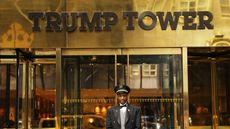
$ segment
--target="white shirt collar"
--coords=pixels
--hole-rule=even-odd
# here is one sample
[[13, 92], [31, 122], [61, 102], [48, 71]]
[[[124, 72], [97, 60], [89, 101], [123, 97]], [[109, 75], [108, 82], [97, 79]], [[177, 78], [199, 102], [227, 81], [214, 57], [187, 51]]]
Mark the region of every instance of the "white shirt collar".
[[128, 106], [127, 102], [123, 104], [120, 103], [119, 105], [121, 106], [125, 105]]

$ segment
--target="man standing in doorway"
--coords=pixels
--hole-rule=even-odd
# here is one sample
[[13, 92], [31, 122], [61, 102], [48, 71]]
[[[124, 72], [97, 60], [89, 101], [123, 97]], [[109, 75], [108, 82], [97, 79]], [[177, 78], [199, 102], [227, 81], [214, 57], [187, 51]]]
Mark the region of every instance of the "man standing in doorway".
[[128, 100], [128, 96], [130, 92], [130, 88], [129, 87], [125, 85], [120, 85], [122, 86], [117, 86], [114, 88], [114, 92], [118, 95], [117, 96], [119, 104], [112, 107], [107, 111], [106, 125], [106, 129], [141, 129], [141, 112], [140, 108], [137, 107], [129, 104], [127, 100]]

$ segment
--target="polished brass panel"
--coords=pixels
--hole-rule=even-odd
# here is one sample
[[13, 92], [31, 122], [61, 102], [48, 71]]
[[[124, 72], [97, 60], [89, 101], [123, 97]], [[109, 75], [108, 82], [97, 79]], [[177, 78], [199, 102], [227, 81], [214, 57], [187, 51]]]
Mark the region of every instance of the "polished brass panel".
[[62, 100], [62, 86], [61, 88], [62, 84], [62, 58], [61, 49], [59, 48], [60, 49], [56, 49], [56, 83], [57, 81], [56, 86], [56, 92], [55, 105], [56, 103], [55, 108], [55, 112], [56, 124], [56, 128], [61, 128], [61, 104], [62, 104], [60, 100]]
[[[158, 47], [190, 47], [204, 46], [202, 47], [211, 46], [229, 46], [230, 33], [229, 35], [230, 28], [229, 15], [228, 13], [230, 9], [228, 4], [223, 12], [222, 2], [215, 0], [197, 1], [169, 0], [171, 1], [163, 0], [147, 0], [143, 2], [139, 0], [93, 0], [89, 1], [79, 0], [39, 0], [27, 1], [29, 0], [21, 1], [12, 1], [8, 0], [8, 1], [1, 2], [0, 7], [1, 24], [0, 25], [0, 48], [79, 48], [129, 48], [133, 47], [137, 48]], [[78, 20], [78, 27], [74, 32], [68, 33], [64, 30], [61, 32], [46, 32], [45, 28], [48, 21], [40, 20], [41, 32], [32, 32], [33, 21], [28, 18], [28, 12], [32, 12], [34, 11], [47, 12], [51, 11], [58, 12], [66, 11], [67, 12], [87, 12], [91, 16], [93, 12], [100, 11], [98, 12], [110, 11], [116, 13], [119, 17], [117, 25], [112, 26], [112, 31], [108, 32], [79, 32], [79, 28], [80, 20]], [[140, 14], [144, 11], [150, 11], [155, 12], [159, 11], [163, 12], [188, 11], [211, 11], [214, 18], [212, 22], [214, 26], [214, 30], [203, 29], [205, 30], [182, 30], [183, 24], [183, 18], [180, 18], [177, 28], [177, 30], [173, 30], [168, 26], [167, 30], [162, 30], [159, 21], [155, 28], [149, 31], [144, 30], [140, 28], [136, 20], [134, 20], [135, 30], [131, 31], [126, 29], [127, 23], [127, 19], [123, 19], [122, 14], [125, 11], [136, 11]], [[212, 42], [215, 37], [220, 34], [223, 35], [224, 42], [218, 43]], [[189, 2], [193, 2], [192, 6], [183, 6], [183, 4], [189, 5]], [[194, 22], [197, 23], [199, 20], [195, 18]]]
[[121, 55], [121, 49], [62, 49], [62, 55], [65, 56], [81, 55]]
[[189, 129], [212, 129], [212, 127], [210, 126], [190, 126]]
[[130, 50], [130, 48], [128, 49], [122, 49], [122, 54], [132, 54], [130, 55], [134, 54], [149, 55], [151, 52], [151, 54], [160, 55], [177, 54], [175, 55], [181, 54], [181, 48], [134, 48], [136, 49], [132, 48]]
[[184, 98], [183, 105], [183, 110], [184, 120], [184, 124], [183, 124], [185, 129], [189, 127], [189, 106], [188, 91], [188, 59], [187, 61], [188, 55], [187, 48], [185, 47], [183, 48], [182, 49], [182, 53], [183, 69], [183, 100]]
[[28, 82], [29, 73], [28, 70], [29, 72], [28, 62], [24, 62], [23, 65], [23, 76], [22, 91], [22, 122], [23, 120], [22, 126], [23, 128], [28, 129], [28, 119], [30, 116], [28, 110], [29, 110], [28, 107], [29, 107], [28, 102], [29, 101], [28, 96], [28, 85], [29, 87]]
[[215, 60], [211, 62], [211, 85], [212, 91], [211, 89], [212, 95], [212, 108], [213, 106], [212, 111], [212, 117], [213, 125], [212, 129], [217, 129], [218, 127], [218, 121], [217, 106], [217, 81], [216, 83], [217, 79], [217, 75], [216, 66], [217, 68], [216, 63], [216, 61]]

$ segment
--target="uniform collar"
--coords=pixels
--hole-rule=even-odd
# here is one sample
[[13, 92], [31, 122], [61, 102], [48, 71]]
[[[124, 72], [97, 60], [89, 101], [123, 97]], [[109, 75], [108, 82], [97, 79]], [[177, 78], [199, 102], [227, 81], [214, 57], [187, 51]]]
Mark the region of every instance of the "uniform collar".
[[120, 102], [119, 106], [122, 107], [127, 107], [128, 105], [127, 101], [125, 104], [121, 104]]

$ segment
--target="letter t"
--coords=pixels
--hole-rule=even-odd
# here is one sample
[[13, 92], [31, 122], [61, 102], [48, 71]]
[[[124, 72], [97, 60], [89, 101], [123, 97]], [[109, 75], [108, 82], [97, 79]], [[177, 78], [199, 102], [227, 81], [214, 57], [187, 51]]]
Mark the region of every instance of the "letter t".
[[29, 18], [29, 19], [33, 20], [33, 27], [32, 28], [34, 32], [37, 31], [41, 31], [39, 24], [39, 19], [43, 18], [44, 16], [45, 15], [41, 12], [32, 12], [28, 14]]

